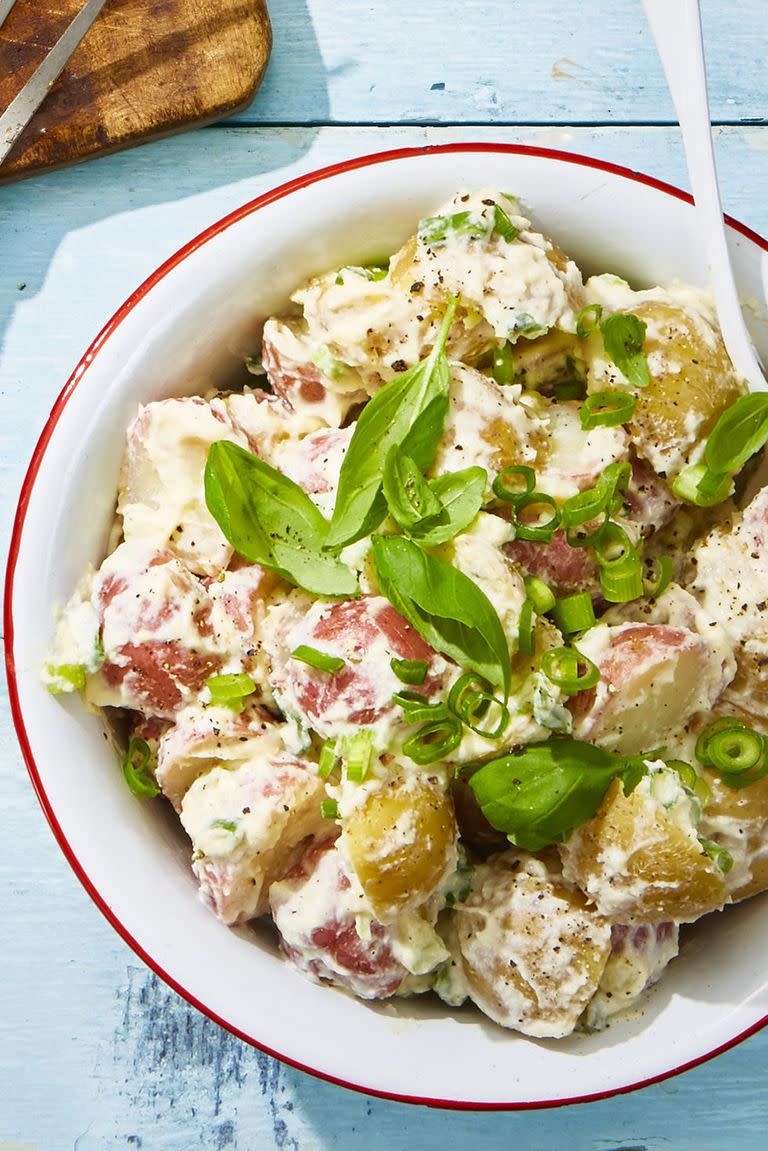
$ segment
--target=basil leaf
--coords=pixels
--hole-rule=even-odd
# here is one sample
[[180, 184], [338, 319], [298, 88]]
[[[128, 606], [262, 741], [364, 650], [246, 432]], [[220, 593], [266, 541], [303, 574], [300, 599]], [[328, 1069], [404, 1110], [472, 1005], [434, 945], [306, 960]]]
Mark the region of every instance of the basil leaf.
[[407, 529], [408, 535], [424, 547], [434, 547], [448, 542], [472, 523], [484, 503], [487, 479], [485, 469], [475, 466], [457, 472], [445, 474], [429, 482], [429, 487], [442, 505], [438, 515], [426, 522], [417, 524]]
[[383, 490], [391, 514], [402, 527], [408, 528], [436, 515], [441, 511], [441, 503], [428, 484], [414, 460], [395, 445], [386, 456], [383, 477]]
[[632, 386], [645, 389], [649, 384], [650, 378], [647, 360], [643, 348], [646, 331], [646, 325], [644, 321], [632, 313], [616, 313], [609, 316], [600, 323], [600, 330], [606, 354], [613, 362]]
[[204, 476], [206, 504], [227, 539], [239, 554], [248, 560], [275, 571], [289, 581], [317, 595], [346, 597], [358, 595], [357, 579], [353, 572], [335, 556], [323, 550], [329, 524], [302, 488], [251, 453], [228, 441], [217, 441], [209, 450]]
[[503, 684], [505, 701], [509, 694], [510, 664], [508, 644], [497, 613], [481, 589], [459, 570], [421, 550], [415, 543], [402, 537], [376, 535], [373, 539], [374, 564], [380, 591], [433, 648], [450, 657], [463, 667], [472, 669], [495, 685]]
[[565, 839], [576, 829], [595, 815], [613, 779], [627, 774], [627, 793], [637, 785], [645, 772], [640, 757], [626, 758], [612, 754], [586, 743], [568, 738], [557, 738], [544, 743], [526, 745], [519, 753], [503, 756], [482, 766], [469, 779], [469, 784], [488, 822], [497, 829], [506, 833], [511, 842], [522, 849], [534, 852]]
[[735, 475], [742, 469], [748, 460], [768, 442], [768, 393], [756, 393], [742, 396], [721, 414], [705, 445], [704, 460], [713, 473]]
[[430, 356], [394, 379], [366, 405], [358, 419], [341, 469], [335, 507], [326, 544], [327, 548], [341, 547], [370, 534], [386, 516], [386, 505], [381, 488], [385, 462], [390, 449], [397, 444], [424, 471], [429, 468], [442, 435], [450, 385], [450, 373], [444, 349], [457, 302], [452, 298]]

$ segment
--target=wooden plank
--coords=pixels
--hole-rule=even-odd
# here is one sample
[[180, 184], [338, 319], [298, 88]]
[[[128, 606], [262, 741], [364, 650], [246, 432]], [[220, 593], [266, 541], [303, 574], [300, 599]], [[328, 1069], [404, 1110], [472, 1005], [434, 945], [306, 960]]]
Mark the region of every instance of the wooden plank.
[[[252, 98], [268, 62], [272, 36], [265, 0], [158, 0], [149, 6], [142, 0], [111, 0], [90, 29], [0, 170], [0, 182], [56, 167], [213, 121], [243, 106]], [[18, 0], [0, 31], [0, 110], [9, 105], [80, 8], [82, 0]]]
[[[505, 5], [479, 0], [450, 3], [440, 0], [330, 3], [326, 0], [275, 0], [271, 7], [277, 52], [256, 100], [235, 119], [245, 124], [422, 122], [577, 123], [673, 121], [674, 115], [663, 74], [637, 0], [594, 0], [581, 5], [524, 0]], [[713, 118], [728, 123], [768, 116], [768, 7], [763, 0], [742, 0], [728, 5], [719, 0], [702, 0]]]
[[[512, 1145], [538, 1151], [682, 1151], [764, 1151], [768, 1086], [763, 1069], [768, 1058], [768, 1031], [682, 1078], [631, 1096], [555, 1112], [512, 1115], [443, 1114], [366, 1099], [289, 1070], [229, 1037], [156, 981], [104, 921], [74, 878], [52, 838], [27, 780], [8, 718], [3, 686], [0, 696], [0, 809], [3, 821], [0, 886], [3, 961], [0, 1006], [0, 1151], [21, 1143], [26, 1151], [194, 1151], [262, 1151], [357, 1151], [361, 1145], [389, 1151], [441, 1151], [445, 1147], [506, 1151]], [[79, 354], [103, 321], [149, 271], [203, 226], [265, 189], [298, 173], [352, 155], [409, 144], [436, 143], [467, 136], [466, 129], [210, 129], [5, 188], [0, 199], [3, 266], [0, 284], [0, 552], [5, 553], [8, 526], [22, 470], [50, 405]], [[671, 181], [685, 182], [679, 136], [673, 129], [487, 129], [473, 130], [472, 137], [564, 147], [642, 168]], [[768, 129], [728, 128], [716, 132], [727, 209], [768, 234]]]

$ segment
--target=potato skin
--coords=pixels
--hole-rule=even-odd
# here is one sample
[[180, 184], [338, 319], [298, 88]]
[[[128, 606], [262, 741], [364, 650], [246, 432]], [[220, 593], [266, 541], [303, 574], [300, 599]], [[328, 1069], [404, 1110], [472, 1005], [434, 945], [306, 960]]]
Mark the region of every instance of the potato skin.
[[644, 302], [632, 311], [648, 325], [644, 348], [649, 361], [651, 380], [648, 387], [639, 391], [634, 415], [629, 425], [630, 433], [640, 455], [644, 457], [661, 473], [674, 474], [680, 470], [691, 447], [708, 435], [722, 411], [736, 400], [743, 390], [737, 381], [720, 336], [704, 319], [675, 306], [661, 302]]
[[692, 922], [709, 912], [722, 908], [729, 896], [722, 872], [690, 835], [673, 820], [662, 805], [651, 797], [642, 783], [627, 797], [620, 781], [616, 779], [611, 785], [595, 817], [578, 829], [560, 849], [564, 875], [588, 896], [602, 914], [629, 923], [653, 923], [665, 921]]
[[396, 776], [370, 793], [360, 806], [356, 806], [344, 820], [340, 847], [355, 873], [376, 916], [383, 923], [390, 923], [400, 911], [416, 908], [426, 903], [456, 866], [456, 826], [451, 799], [442, 787], [425, 776], [417, 776], [406, 779]]
[[555, 852], [539, 858], [513, 849], [493, 856], [474, 870], [471, 892], [455, 911], [456, 938], [469, 996], [482, 1011], [500, 1025], [536, 1037], [561, 1037], [570, 1034], [597, 988], [611, 950], [611, 927], [587, 904], [583, 894], [564, 881]]

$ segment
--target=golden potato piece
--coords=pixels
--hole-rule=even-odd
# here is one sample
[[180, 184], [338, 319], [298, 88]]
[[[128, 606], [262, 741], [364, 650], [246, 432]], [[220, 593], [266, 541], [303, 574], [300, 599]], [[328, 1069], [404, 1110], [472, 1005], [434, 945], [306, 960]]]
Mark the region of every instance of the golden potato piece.
[[564, 881], [555, 854], [540, 858], [508, 849], [475, 868], [470, 895], [456, 909], [456, 936], [469, 996], [483, 1012], [500, 1025], [536, 1037], [561, 1037], [569, 1034], [597, 988], [610, 953], [611, 937], [609, 924], [587, 905], [583, 895]]
[[[733, 866], [725, 877], [732, 901], [737, 902], [768, 889], [768, 776], [742, 788], [729, 787], [717, 771], [698, 766], [698, 770], [708, 785], [710, 794], [703, 811], [700, 828], [701, 836], [712, 840], [727, 850], [733, 859]], [[714, 712], [701, 718], [692, 734], [696, 734], [716, 719], [723, 717], [733, 717], [764, 735], [768, 734], [768, 726], [765, 721], [734, 704], [732, 691], [730, 687], [722, 702]]]
[[547, 385], [584, 381], [586, 376], [586, 365], [584, 361], [584, 342], [573, 333], [552, 327], [546, 334], [532, 340], [521, 339], [516, 342], [512, 355], [516, 382], [522, 384], [525, 388], [535, 390], [540, 389], [547, 390]]
[[748, 898], [768, 889], [768, 776], [742, 789], [729, 788], [716, 772], [703, 768], [702, 773], [711, 790], [711, 798], [705, 809], [701, 826], [702, 835], [715, 841], [728, 850], [734, 861], [733, 869], [726, 878], [734, 902]]
[[661, 302], [645, 302], [632, 311], [647, 324], [644, 350], [648, 359], [651, 381], [648, 387], [638, 392], [636, 409], [630, 425], [630, 433], [639, 453], [661, 474], [675, 474], [680, 471], [691, 448], [708, 435], [722, 411], [736, 400], [743, 390], [736, 377], [720, 336], [701, 315]]
[[344, 820], [340, 847], [350, 863], [377, 918], [384, 923], [391, 922], [401, 910], [418, 907], [426, 902], [440, 884], [454, 870], [456, 859], [456, 826], [450, 798], [438, 784], [423, 776], [406, 779], [395, 777], [376, 790]]
[[587, 894], [601, 914], [627, 922], [694, 921], [706, 913], [723, 907], [729, 896], [722, 871], [700, 846], [694, 822], [692, 802], [684, 791], [675, 772], [666, 770], [650, 774], [626, 797], [620, 780], [613, 781], [595, 817], [578, 829], [560, 849], [564, 876]]

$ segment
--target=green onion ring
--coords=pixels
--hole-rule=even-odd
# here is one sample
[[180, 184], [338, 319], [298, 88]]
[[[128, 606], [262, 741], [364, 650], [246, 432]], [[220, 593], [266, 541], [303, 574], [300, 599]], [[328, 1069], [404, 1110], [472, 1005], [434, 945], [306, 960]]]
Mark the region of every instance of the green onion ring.
[[[539, 542], [550, 542], [560, 522], [560, 513], [553, 498], [545, 493], [533, 491], [517, 500], [515, 504], [515, 518], [514, 522], [516, 538], [521, 540]], [[520, 520], [520, 514], [525, 508], [538, 507], [552, 507], [552, 515], [549, 520], [542, 523], [527, 523]]]
[[423, 726], [403, 744], [402, 753], [420, 765], [426, 765], [442, 759], [459, 745], [462, 739], [462, 723], [455, 715], [446, 716], [428, 723]]
[[610, 427], [625, 424], [632, 418], [636, 405], [636, 397], [628, 392], [616, 390], [606, 390], [589, 395], [584, 402], [580, 410], [580, 422], [583, 430], [590, 430], [600, 427]]
[[542, 658], [542, 670], [549, 680], [568, 694], [574, 694], [593, 687], [601, 680], [600, 672], [593, 662], [572, 647], [557, 647], [547, 651]]
[[[492, 489], [497, 498], [503, 501], [516, 504], [534, 492], [536, 480], [535, 470], [525, 465], [510, 465], [498, 473], [493, 482]], [[521, 490], [519, 486], [513, 487], [508, 486], [513, 479], [522, 480], [526, 486]]]
[[564, 636], [576, 634], [587, 630], [595, 624], [596, 620], [592, 598], [588, 592], [571, 594], [558, 600], [555, 607], [554, 616], [555, 624]]

